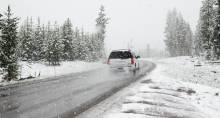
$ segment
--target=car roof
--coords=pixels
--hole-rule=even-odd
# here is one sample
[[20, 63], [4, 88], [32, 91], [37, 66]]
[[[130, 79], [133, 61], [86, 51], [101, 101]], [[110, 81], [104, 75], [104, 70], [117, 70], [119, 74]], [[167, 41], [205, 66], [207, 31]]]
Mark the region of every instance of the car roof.
[[132, 51], [129, 49], [119, 49], [115, 50], [112, 50], [112, 52], [123, 51]]

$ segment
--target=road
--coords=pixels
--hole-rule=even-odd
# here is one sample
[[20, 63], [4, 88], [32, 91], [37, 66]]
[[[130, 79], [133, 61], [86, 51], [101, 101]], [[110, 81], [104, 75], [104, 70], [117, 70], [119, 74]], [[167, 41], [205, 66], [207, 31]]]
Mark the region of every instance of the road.
[[33, 82], [9, 86], [0, 88], [0, 118], [43, 118], [62, 117], [66, 118], [73, 117], [77, 115], [85, 110], [89, 108], [113, 94], [122, 88], [137, 80], [148, 72], [153, 68], [154, 64], [147, 62], [142, 62], [141, 68], [134, 73], [133, 72], [119, 71], [111, 71], [106, 67], [99, 69], [86, 72], [70, 74], [66, 75]]

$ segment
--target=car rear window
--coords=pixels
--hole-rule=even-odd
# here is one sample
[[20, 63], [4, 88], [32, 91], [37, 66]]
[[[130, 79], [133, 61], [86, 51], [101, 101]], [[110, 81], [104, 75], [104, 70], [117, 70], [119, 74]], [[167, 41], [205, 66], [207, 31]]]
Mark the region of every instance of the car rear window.
[[109, 59], [127, 59], [132, 57], [132, 56], [131, 52], [127, 51], [118, 51], [116, 52], [112, 52], [109, 57]]

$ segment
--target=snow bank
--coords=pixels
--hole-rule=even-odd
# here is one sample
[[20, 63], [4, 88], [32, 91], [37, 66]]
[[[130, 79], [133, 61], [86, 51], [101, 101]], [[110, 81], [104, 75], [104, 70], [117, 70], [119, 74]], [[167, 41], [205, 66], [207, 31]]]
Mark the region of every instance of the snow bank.
[[32, 76], [35, 77], [43, 78], [47, 77], [63, 75], [71, 73], [81, 72], [99, 68], [104, 66], [104, 64], [97, 62], [89, 63], [91, 62], [74, 61], [76, 62], [63, 62], [62, 61], [61, 66], [50, 66], [43, 64], [38, 63], [34, 63], [20, 62], [19, 65], [20, 65], [21, 77], [19, 78], [24, 78]]
[[[62, 62], [60, 66], [50, 66], [43, 63], [33, 63], [23, 62], [19, 62], [19, 79], [27, 79], [27, 78], [29, 79], [24, 81], [31, 81], [35, 79], [42, 79], [50, 77], [58, 76], [73, 73], [82, 72], [87, 71], [104, 67], [105, 65], [100, 62], [87, 62], [79, 61], [75, 61], [73, 62]], [[1, 74], [0, 77], [0, 85], [4, 85], [16, 83], [17, 82], [1, 82]]]
[[[162, 65], [166, 68], [163, 73], [164, 73], [177, 79], [187, 82], [189, 82], [201, 84], [219, 88], [220, 86], [220, 66], [219, 64], [215, 64], [202, 61], [197, 58], [192, 58], [185, 56], [187, 57], [179, 57], [164, 59], [155, 62]], [[196, 65], [198, 62], [199, 60], [201, 64], [201, 66], [196, 66]]]

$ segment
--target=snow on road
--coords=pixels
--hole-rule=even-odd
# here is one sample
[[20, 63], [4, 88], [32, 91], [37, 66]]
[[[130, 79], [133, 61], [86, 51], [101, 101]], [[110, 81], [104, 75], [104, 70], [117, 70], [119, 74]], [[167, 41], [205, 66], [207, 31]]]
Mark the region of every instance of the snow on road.
[[[213, 82], [212, 76], [206, 76], [207, 73], [211, 74], [209, 69], [216, 72], [220, 65], [214, 65], [206, 64], [202, 66], [195, 69], [194, 66], [194, 62], [188, 57], [178, 57], [176, 58], [172, 58], [155, 61], [157, 64], [157, 68], [148, 76], [144, 78], [137, 83], [131, 87], [126, 88], [120, 92], [103, 102], [98, 105], [94, 108], [82, 114], [79, 118], [90, 118], [94, 117], [99, 118], [162, 118], [166, 117], [173, 118], [220, 118], [220, 97], [219, 95], [220, 89], [215, 87], [219, 84]], [[220, 76], [215, 75], [218, 79]], [[197, 77], [202, 75], [202, 78]], [[211, 68], [214, 66], [216, 68]]]
[[[106, 65], [100, 62], [92, 62], [74, 61], [70, 62], [66, 61], [68, 62], [62, 62], [60, 66], [50, 66], [43, 63], [33, 63], [23, 62], [19, 62], [19, 73], [20, 71], [19, 78], [35, 77], [24, 81], [30, 81], [38, 79], [44, 79], [50, 77], [58, 76], [73, 73], [82, 72], [91, 70], [101, 68]], [[4, 85], [11, 84], [19, 82], [18, 81], [4, 82], [2, 82], [1, 77], [1, 72], [0, 74], [0, 85]]]

